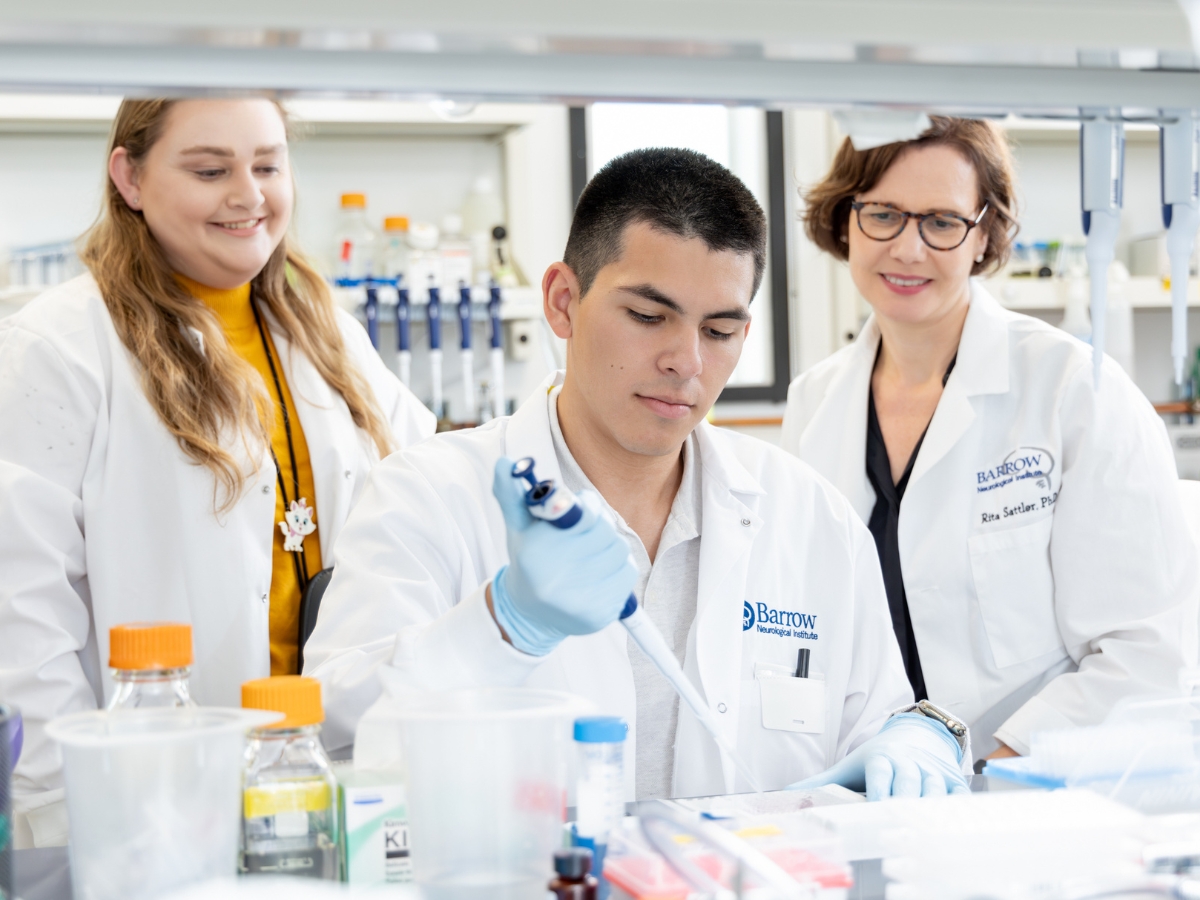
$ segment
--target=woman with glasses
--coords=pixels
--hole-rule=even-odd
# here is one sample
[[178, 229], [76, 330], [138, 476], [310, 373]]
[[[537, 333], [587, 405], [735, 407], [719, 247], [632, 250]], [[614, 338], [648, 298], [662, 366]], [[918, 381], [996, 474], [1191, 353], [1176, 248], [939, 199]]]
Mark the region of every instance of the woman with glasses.
[[1008, 147], [997, 129], [983, 121], [935, 117], [918, 139], [858, 151], [846, 140], [826, 177], [806, 193], [805, 225], [810, 240], [848, 265], [854, 283], [873, 311], [854, 343], [798, 377], [789, 390], [783, 444], [835, 483], [848, 497], [875, 537], [895, 632], [916, 698], [930, 700], [972, 725], [976, 757], [1027, 754], [1035, 731], [1099, 723], [1122, 698], [1174, 689], [1179, 669], [1195, 657], [1197, 560], [1182, 512], [1172, 454], [1162, 422], [1120, 366], [1106, 359], [1100, 388], [1093, 387], [1090, 347], [1039, 320], [1005, 310], [974, 277], [1002, 267], [1016, 230], [1014, 177]]

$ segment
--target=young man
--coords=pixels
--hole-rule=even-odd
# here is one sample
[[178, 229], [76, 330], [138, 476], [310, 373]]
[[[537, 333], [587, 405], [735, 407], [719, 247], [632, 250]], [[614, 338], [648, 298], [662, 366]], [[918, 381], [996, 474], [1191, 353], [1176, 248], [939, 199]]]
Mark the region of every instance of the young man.
[[[619, 157], [594, 177], [578, 203], [563, 262], [552, 264], [543, 277], [544, 311], [554, 332], [567, 341], [567, 365], [513, 415], [475, 430], [437, 436], [378, 465], [338, 541], [334, 576], [305, 654], [307, 672], [324, 682], [330, 746], [350, 742], [357, 719], [380, 694], [380, 669], [387, 667], [389, 683], [431, 690], [518, 684], [569, 691], [630, 722], [627, 793], [638, 798], [715, 794], [747, 789], [712, 740], [616, 621], [632, 589], [764, 788], [839, 780], [877, 796], [966, 790], [960, 769], [964, 749], [942, 723], [916, 710], [897, 648], [872, 538], [844, 499], [808, 467], [771, 445], [712, 427], [703, 420], [737, 364], [765, 263], [766, 218], [748, 190], [727, 170], [697, 153], [649, 149]], [[513, 459], [533, 457], [539, 479], [552, 478], [585, 497], [583, 519], [564, 531], [530, 517], [511, 472]], [[808, 650], [807, 677], [797, 677], [800, 650]]]

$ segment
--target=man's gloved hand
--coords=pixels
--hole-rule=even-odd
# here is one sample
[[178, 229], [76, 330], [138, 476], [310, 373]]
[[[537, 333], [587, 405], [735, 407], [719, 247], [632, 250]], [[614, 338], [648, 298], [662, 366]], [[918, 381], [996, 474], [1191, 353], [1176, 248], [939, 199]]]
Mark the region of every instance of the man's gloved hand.
[[548, 654], [567, 636], [595, 633], [617, 620], [637, 581], [637, 571], [630, 559], [628, 545], [608, 519], [600, 514], [599, 500], [585, 491], [578, 499], [583, 507], [582, 519], [563, 530], [530, 515], [522, 486], [511, 474], [514, 461], [502, 456], [495, 465], [493, 491], [506, 521], [509, 564], [498, 571], [491, 584], [495, 618], [518, 650], [537, 656]]
[[866, 790], [868, 800], [879, 800], [889, 796], [904, 797], [928, 796], [971, 792], [960, 768], [962, 752], [957, 742], [943, 724], [918, 713], [909, 712], [895, 715], [888, 719], [877, 734], [858, 747], [839, 762], [824, 772], [788, 786], [789, 790], [809, 789], [833, 783], [855, 790]]

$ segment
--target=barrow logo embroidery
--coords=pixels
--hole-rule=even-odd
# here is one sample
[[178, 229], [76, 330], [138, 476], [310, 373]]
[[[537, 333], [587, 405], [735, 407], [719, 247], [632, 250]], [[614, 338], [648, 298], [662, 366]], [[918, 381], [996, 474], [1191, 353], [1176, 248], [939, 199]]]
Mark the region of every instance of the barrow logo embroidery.
[[815, 631], [817, 615], [772, 608], [762, 601], [754, 605], [745, 600], [743, 607], [743, 632], [756, 628], [759, 633], [813, 640], [818, 640], [818, 635]]
[[998, 465], [977, 472], [975, 485], [978, 493], [982, 493], [995, 490], [1017, 482], [1033, 479], [1037, 487], [1045, 491], [1051, 491], [1051, 475], [1056, 464], [1053, 455], [1043, 448], [1022, 446], [1015, 449], [1005, 456]]

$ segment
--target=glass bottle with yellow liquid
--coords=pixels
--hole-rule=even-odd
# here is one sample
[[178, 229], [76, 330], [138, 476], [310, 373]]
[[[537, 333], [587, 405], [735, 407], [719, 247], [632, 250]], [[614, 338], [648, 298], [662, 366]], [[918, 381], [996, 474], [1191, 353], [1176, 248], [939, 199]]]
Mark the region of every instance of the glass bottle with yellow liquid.
[[292, 875], [331, 880], [339, 879], [337, 844], [336, 781], [328, 756], [320, 740], [320, 723], [324, 720], [319, 681], [301, 676], [280, 676], [248, 682], [242, 685], [242, 707], [283, 712], [286, 717], [277, 723], [252, 731], [248, 743], [244, 777], [242, 839], [240, 870], [243, 874]]

